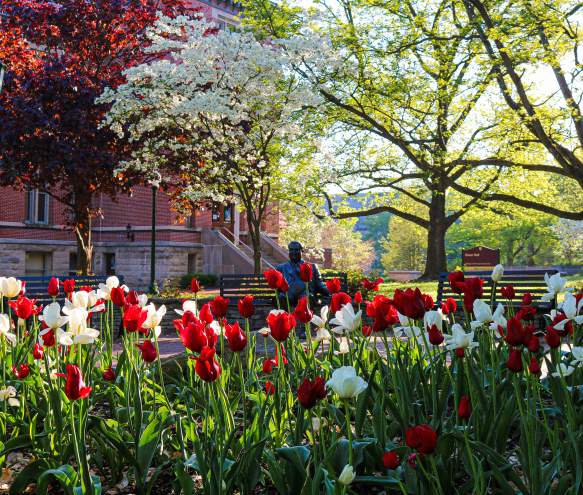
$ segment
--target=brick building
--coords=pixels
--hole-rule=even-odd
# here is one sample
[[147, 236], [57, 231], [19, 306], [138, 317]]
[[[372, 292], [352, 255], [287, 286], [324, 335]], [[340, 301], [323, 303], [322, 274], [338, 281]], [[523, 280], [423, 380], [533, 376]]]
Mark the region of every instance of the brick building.
[[[185, 220], [172, 210], [169, 198], [162, 190], [157, 194], [156, 277], [159, 284], [188, 273], [249, 273], [253, 271], [252, 251], [247, 244], [247, 229], [244, 215], [233, 205], [226, 205], [216, 209], [201, 209]], [[66, 226], [65, 207], [49, 195], [38, 190], [18, 191], [8, 188], [0, 188], [0, 256], [1, 276], [43, 275], [53, 274], [64, 275], [74, 272], [77, 262], [75, 235]], [[137, 186], [130, 197], [120, 195], [115, 202], [105, 196], [96, 196], [94, 207], [100, 208], [101, 214], [93, 219], [92, 232], [94, 248], [93, 266], [96, 274], [115, 274], [123, 276], [128, 285], [145, 289], [150, 283], [150, 250], [152, 207], [152, 189], [148, 186]], [[265, 218], [262, 245], [265, 268], [285, 260], [286, 254], [276, 243], [281, 219], [277, 205], [273, 205]], [[238, 7], [236, 3], [212, 0], [199, 1], [191, 0], [191, 5], [204, 13], [206, 17], [214, 19], [222, 28], [237, 24]]]

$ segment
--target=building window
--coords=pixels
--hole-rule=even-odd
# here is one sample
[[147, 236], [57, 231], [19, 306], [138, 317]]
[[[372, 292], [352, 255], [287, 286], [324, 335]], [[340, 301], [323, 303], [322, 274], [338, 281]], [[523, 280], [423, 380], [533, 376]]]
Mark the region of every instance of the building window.
[[73, 251], [69, 253], [69, 274], [71, 275], [75, 275], [77, 271], [77, 260], [78, 260], [77, 256], [77, 252]]
[[48, 252], [26, 252], [25, 257], [25, 274], [28, 276], [49, 276], [52, 272], [52, 253]]
[[212, 211], [212, 222], [220, 222], [221, 218], [221, 214], [220, 209], [216, 208], [215, 207]]
[[232, 216], [233, 210], [233, 206], [234, 205], [230, 204], [224, 207], [224, 219], [225, 223], [231, 223], [233, 220], [233, 214]]
[[115, 261], [115, 253], [104, 253], [105, 271], [105, 275], [115, 275], [116, 262]]
[[34, 224], [49, 224], [49, 195], [45, 192], [35, 189], [26, 190], [26, 222]]

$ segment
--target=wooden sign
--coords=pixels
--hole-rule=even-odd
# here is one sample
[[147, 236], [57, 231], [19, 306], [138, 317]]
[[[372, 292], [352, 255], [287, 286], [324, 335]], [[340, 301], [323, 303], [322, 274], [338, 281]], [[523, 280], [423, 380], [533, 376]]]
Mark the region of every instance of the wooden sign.
[[493, 267], [500, 263], [500, 249], [493, 249], [482, 246], [478, 246], [476, 247], [462, 250], [462, 263], [465, 268], [475, 268], [479, 267], [488, 268]]

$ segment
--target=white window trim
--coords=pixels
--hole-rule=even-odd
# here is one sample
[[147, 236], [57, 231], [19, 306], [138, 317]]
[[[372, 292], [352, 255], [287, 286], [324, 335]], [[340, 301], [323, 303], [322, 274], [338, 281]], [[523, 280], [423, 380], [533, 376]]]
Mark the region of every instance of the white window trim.
[[[30, 189], [26, 191], [26, 202], [27, 200], [26, 209], [26, 217], [25, 223], [32, 224], [49, 225], [49, 195], [37, 189]], [[38, 219], [38, 203], [40, 194], [44, 194], [44, 203], [45, 219], [41, 220]]]

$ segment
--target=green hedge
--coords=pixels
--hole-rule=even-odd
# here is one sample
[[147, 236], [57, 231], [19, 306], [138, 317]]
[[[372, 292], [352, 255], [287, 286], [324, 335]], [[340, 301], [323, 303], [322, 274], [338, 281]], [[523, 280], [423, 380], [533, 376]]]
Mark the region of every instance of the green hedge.
[[194, 274], [187, 274], [179, 278], [179, 284], [180, 288], [185, 289], [190, 288], [191, 281], [194, 277], [198, 280], [202, 287], [213, 287], [217, 285], [218, 280], [218, 276], [214, 274], [192, 273]]

